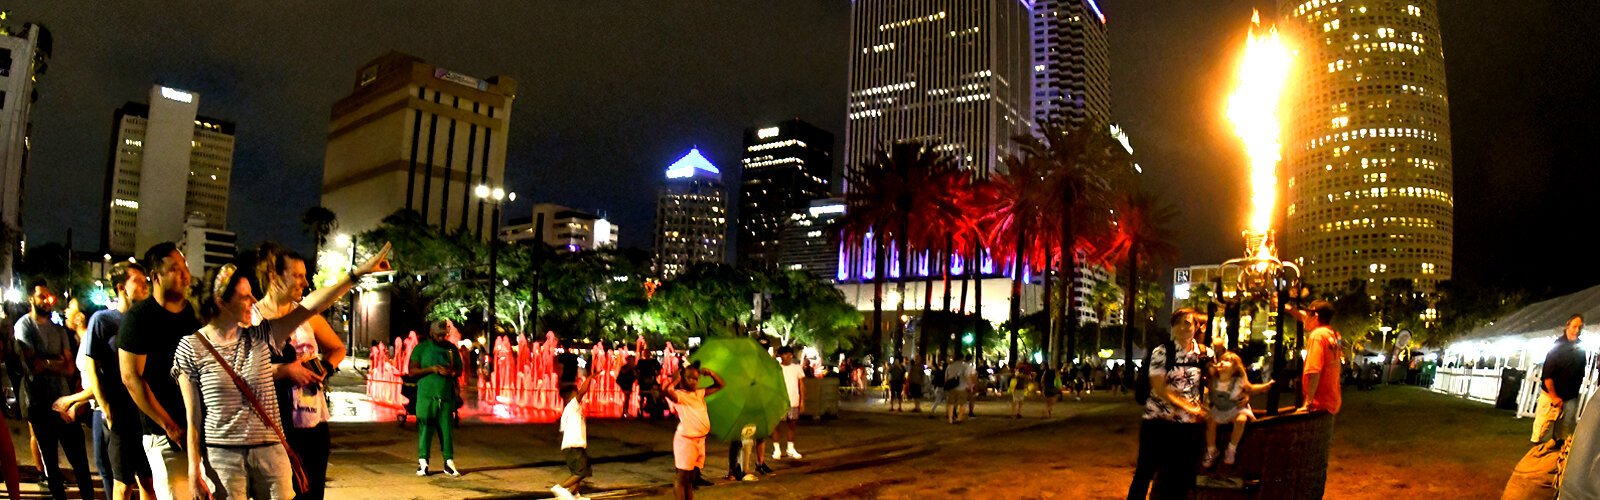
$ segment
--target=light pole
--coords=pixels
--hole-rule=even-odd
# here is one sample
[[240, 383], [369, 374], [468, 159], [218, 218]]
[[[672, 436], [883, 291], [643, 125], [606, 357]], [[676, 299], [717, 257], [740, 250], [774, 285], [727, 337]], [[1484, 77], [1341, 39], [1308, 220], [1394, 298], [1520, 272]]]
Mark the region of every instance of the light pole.
[[483, 202], [493, 206], [489, 247], [489, 272], [485, 321], [488, 329], [487, 338], [489, 349], [493, 349], [496, 331], [495, 326], [497, 322], [495, 314], [497, 280], [497, 258], [501, 217], [500, 208], [506, 201], [514, 201], [516, 196], [514, 192], [507, 192], [501, 187], [491, 187], [481, 183], [475, 189], [475, 195]]
[[[346, 345], [347, 351], [346, 355], [355, 355], [355, 324], [357, 315], [356, 306], [356, 295], [360, 286], [353, 286], [347, 299], [346, 318], [347, 340]], [[356, 267], [356, 240], [354, 236], [340, 232], [335, 238], [335, 246], [348, 249], [350, 268], [353, 272]]]

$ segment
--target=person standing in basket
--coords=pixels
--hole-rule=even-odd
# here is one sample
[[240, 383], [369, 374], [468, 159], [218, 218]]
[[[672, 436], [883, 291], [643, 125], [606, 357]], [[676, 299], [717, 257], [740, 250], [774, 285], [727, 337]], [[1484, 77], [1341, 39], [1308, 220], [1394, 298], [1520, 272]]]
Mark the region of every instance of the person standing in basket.
[[340, 299], [361, 277], [388, 263], [384, 260], [389, 250], [387, 246], [336, 284], [313, 292], [299, 305], [277, 319], [251, 324], [255, 318], [255, 299], [247, 272], [240, 272], [234, 264], [223, 265], [210, 275], [200, 301], [201, 316], [208, 323], [197, 332], [180, 340], [174, 356], [172, 372], [182, 394], [187, 417], [186, 449], [188, 458], [190, 489], [195, 495], [222, 498], [294, 498], [298, 462], [286, 447], [274, 379], [273, 350], [285, 348], [296, 328]]
[[447, 341], [448, 325], [445, 321], [437, 321], [431, 325], [429, 339], [418, 343], [411, 353], [409, 375], [418, 377], [416, 411], [419, 433], [418, 467], [417, 476], [427, 476], [432, 437], [435, 432], [440, 436], [440, 449], [445, 462], [443, 471], [450, 476], [461, 476], [453, 460], [453, 413], [460, 406], [461, 401], [456, 383], [463, 366], [458, 350]]

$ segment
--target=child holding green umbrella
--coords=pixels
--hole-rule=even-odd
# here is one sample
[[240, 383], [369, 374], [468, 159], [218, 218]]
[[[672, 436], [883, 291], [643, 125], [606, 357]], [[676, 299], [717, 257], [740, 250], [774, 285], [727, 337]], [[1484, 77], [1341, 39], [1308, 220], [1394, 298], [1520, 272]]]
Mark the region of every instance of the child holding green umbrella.
[[[705, 459], [705, 440], [711, 429], [709, 415], [705, 401], [706, 397], [722, 389], [724, 385], [722, 378], [710, 370], [701, 368], [697, 362], [677, 371], [669, 385], [671, 389], [664, 394], [674, 405], [680, 420], [674, 435], [673, 447], [676, 473], [674, 485], [675, 498], [685, 500], [693, 498], [693, 487]], [[712, 379], [712, 385], [704, 389], [697, 388], [702, 375]]]

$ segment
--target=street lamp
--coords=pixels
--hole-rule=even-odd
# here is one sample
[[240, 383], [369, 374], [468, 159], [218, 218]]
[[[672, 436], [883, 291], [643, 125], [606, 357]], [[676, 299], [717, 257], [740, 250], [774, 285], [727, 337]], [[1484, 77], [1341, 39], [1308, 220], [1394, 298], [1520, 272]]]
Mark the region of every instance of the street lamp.
[[497, 279], [497, 258], [501, 218], [500, 209], [504, 203], [515, 200], [516, 196], [514, 192], [507, 192], [501, 187], [491, 187], [483, 183], [475, 187], [474, 194], [479, 198], [481, 203], [485, 203], [493, 207], [489, 247], [489, 273], [485, 321], [488, 328], [488, 345], [492, 348], [494, 342], [496, 318], [495, 314]]
[[[356, 343], [354, 338], [355, 334], [357, 313], [356, 304], [359, 287], [359, 281], [353, 285], [347, 299], [345, 325], [347, 332], [346, 355], [354, 355]], [[336, 247], [347, 249], [349, 258], [349, 269], [353, 272], [357, 265], [356, 260], [356, 237], [346, 233], [340, 233], [335, 236], [334, 242]]]

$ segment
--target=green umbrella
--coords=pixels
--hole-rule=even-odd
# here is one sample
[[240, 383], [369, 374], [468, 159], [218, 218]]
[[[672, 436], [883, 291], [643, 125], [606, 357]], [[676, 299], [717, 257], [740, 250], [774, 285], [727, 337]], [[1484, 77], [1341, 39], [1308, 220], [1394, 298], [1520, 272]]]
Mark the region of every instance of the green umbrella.
[[747, 425], [755, 425], [757, 438], [766, 438], [790, 408], [787, 389], [779, 363], [754, 340], [749, 338], [709, 339], [690, 357], [690, 361], [698, 361], [703, 368], [709, 368], [722, 378], [725, 384], [724, 388], [706, 399], [712, 434], [723, 440], [739, 439], [741, 430]]

